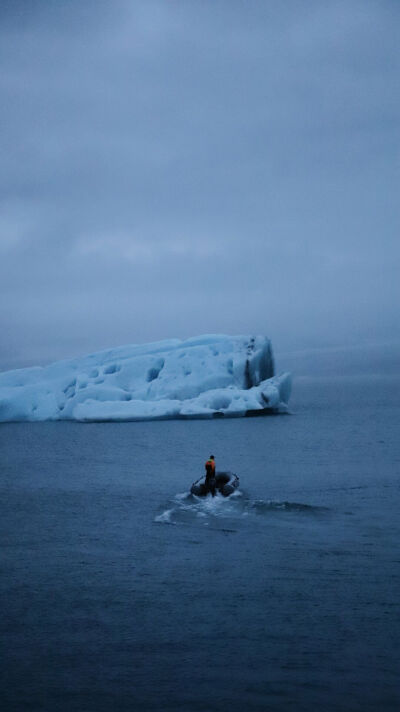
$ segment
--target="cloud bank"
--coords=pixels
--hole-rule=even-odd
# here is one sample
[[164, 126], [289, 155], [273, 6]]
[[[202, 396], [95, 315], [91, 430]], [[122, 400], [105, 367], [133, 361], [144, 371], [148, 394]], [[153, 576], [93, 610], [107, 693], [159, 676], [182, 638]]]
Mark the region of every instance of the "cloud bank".
[[399, 285], [398, 202], [399, 110], [397, 87], [400, 59], [397, 35], [400, 7], [393, 2], [270, 3], [258, 2], [90, 2], [2, 2], [0, 38], [2, 114], [0, 184], [2, 206], [0, 222], [0, 369], [41, 363], [115, 345], [205, 333], [265, 333], [283, 350], [400, 338], [398, 322]]

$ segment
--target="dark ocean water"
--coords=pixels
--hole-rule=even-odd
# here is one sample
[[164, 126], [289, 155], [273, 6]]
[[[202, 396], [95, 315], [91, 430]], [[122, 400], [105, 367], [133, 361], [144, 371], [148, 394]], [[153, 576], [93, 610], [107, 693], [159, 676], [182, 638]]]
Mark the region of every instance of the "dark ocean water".
[[[244, 419], [113, 424], [40, 423], [6, 424], [0, 427], [1, 478], [0, 519], [1, 537], [1, 709], [41, 712], [166, 711], [359, 711], [400, 709], [400, 640], [399, 609], [400, 579], [400, 379], [363, 377], [335, 379], [303, 379], [295, 382], [291, 416]], [[191, 482], [202, 474], [203, 462], [213, 451], [219, 468], [234, 470], [241, 478], [240, 493], [232, 499], [197, 500], [187, 495]]]

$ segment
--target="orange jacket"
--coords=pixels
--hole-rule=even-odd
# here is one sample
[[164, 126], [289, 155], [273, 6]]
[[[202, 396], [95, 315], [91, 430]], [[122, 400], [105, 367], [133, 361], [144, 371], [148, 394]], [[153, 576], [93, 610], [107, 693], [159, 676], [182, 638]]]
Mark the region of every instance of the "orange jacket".
[[215, 473], [215, 461], [211, 459], [210, 459], [205, 463], [205, 467], [207, 474], [211, 474], [214, 475]]

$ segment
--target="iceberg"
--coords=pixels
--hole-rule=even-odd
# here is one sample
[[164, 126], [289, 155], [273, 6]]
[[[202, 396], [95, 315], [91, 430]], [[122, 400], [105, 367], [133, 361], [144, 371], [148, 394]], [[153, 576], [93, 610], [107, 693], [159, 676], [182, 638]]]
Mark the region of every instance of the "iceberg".
[[228, 417], [286, 412], [291, 389], [291, 377], [289, 373], [274, 376], [274, 363], [270, 339], [263, 336], [241, 336], [207, 335], [184, 340], [172, 339], [148, 344], [124, 346], [91, 354], [84, 357], [56, 362], [45, 367], [34, 367], [0, 372], [0, 422], [23, 421], [72, 420], [84, 422], [149, 420], [172, 418], [195, 418]]

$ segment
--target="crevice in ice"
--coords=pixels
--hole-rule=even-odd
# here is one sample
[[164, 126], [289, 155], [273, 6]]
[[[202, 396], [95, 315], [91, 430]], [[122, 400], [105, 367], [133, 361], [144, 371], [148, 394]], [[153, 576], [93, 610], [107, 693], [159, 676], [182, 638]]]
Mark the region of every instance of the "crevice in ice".
[[146, 378], [147, 382], [150, 382], [154, 380], [158, 377], [159, 373], [159, 370], [155, 368], [152, 368], [148, 370], [147, 376]]
[[63, 390], [64, 394], [65, 394], [72, 389], [75, 390], [76, 383], [76, 379], [73, 379]]
[[255, 339], [256, 338], [252, 337], [249, 342], [247, 348], [247, 354], [250, 355], [254, 350], [255, 343]]
[[119, 371], [120, 370], [120, 366], [117, 364], [110, 364], [103, 369], [103, 373], [109, 375], [109, 374], [113, 374]]
[[158, 378], [159, 375], [164, 366], [165, 362], [164, 359], [160, 359], [155, 365], [148, 370], [146, 378], [147, 382], [150, 382]]
[[246, 362], [244, 374], [245, 383], [244, 384], [244, 388], [248, 390], [252, 387], [252, 381], [250, 371], [250, 366], [249, 359], [246, 359]]

